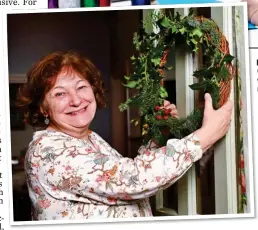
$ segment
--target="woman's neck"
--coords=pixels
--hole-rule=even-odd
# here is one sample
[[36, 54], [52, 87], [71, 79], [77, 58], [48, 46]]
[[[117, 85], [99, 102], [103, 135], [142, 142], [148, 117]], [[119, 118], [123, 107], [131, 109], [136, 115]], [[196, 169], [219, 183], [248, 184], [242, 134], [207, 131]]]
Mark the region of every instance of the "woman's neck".
[[69, 129], [65, 128], [59, 128], [52, 124], [51, 124], [45, 129], [48, 130], [57, 131], [62, 132], [68, 135], [79, 139], [88, 140], [89, 131], [88, 126], [83, 129], [73, 128]]

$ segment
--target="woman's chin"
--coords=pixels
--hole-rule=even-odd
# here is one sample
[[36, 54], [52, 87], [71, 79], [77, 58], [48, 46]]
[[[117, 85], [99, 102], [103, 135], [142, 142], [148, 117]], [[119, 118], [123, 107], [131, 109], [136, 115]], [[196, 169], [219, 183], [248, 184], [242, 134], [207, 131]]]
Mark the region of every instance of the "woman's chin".
[[81, 129], [86, 128], [84, 129], [88, 128], [92, 120], [93, 119], [88, 119], [90, 120], [81, 120], [72, 122], [72, 123], [68, 126], [73, 127], [77, 129]]

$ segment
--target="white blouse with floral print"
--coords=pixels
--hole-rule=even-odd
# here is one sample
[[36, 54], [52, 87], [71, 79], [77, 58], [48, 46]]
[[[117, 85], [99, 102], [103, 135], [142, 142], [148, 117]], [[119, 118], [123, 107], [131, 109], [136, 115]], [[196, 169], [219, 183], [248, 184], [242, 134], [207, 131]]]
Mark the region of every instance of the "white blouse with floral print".
[[121, 155], [115, 150], [95, 132], [90, 132], [88, 141], [75, 138], [61, 132], [44, 130], [35, 132], [26, 155], [25, 165], [27, 181], [33, 212], [33, 220], [81, 219], [96, 218], [115, 218], [134, 217], [153, 216], [148, 198], [156, 193], [159, 189], [164, 189], [176, 182], [192, 165], [196, 161], [202, 157], [203, 152], [198, 138], [192, 134], [180, 140], [176, 139], [172, 139], [168, 140], [166, 147], [158, 148], [154, 145], [150, 143], [146, 146], [139, 147], [139, 154], [135, 159], [126, 158]]

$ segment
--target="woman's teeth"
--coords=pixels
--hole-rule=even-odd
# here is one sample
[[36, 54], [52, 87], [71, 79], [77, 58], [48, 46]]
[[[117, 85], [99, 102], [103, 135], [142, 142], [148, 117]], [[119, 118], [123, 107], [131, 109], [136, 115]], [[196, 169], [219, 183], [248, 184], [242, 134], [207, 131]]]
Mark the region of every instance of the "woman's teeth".
[[69, 113], [69, 114], [73, 116], [79, 114], [77, 113], [81, 113], [85, 112], [86, 108], [86, 107], [78, 111]]

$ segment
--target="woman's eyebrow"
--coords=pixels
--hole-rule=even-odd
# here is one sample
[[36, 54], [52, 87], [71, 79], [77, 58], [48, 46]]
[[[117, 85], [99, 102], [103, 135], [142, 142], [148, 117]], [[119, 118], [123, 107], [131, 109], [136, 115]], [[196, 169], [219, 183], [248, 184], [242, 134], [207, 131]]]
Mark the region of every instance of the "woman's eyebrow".
[[64, 87], [62, 86], [56, 86], [52, 89], [54, 90], [55, 89], [61, 88], [59, 89], [64, 89]]
[[83, 79], [79, 80], [78, 80], [76, 84], [76, 86], [81, 82], [85, 83], [86, 86], [89, 87], [92, 85], [87, 81]]
[[[57, 89], [65, 89], [65, 87], [60, 85], [55, 86], [52, 90]], [[81, 82], [85, 82], [86, 84], [86, 81], [82, 79], [78, 80], [75, 84], [77, 85]]]
[[85, 82], [86, 84], [86, 81], [82, 79], [81, 79], [77, 81], [76, 84], [77, 85], [81, 82]]

